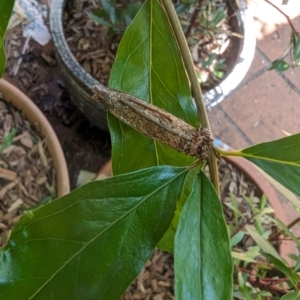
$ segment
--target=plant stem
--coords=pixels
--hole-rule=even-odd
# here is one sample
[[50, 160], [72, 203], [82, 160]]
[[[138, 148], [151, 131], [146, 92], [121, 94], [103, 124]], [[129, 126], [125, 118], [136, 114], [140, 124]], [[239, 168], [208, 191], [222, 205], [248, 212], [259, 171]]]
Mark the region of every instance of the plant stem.
[[[278, 237], [284, 232], [280, 231], [270, 236], [268, 240], [270, 241], [274, 241], [274, 240], [278, 239]], [[286, 227], [290, 229], [300, 221], [300, 217], [298, 217], [289, 224]]]
[[[209, 122], [199, 82], [195, 72], [194, 66], [188, 46], [179, 21], [171, 0], [161, 0], [163, 5], [165, 9], [171, 25], [174, 31], [176, 39], [180, 49], [188, 76], [191, 83], [191, 87], [193, 96], [194, 96], [200, 121], [203, 128], [208, 128], [211, 133], [211, 130]], [[219, 182], [218, 175], [218, 169], [215, 155], [213, 147], [209, 151], [208, 163], [211, 181], [215, 188], [217, 192], [218, 196], [220, 196]]]
[[263, 0], [273, 7], [279, 11], [287, 20], [293, 32], [298, 36], [299, 36], [299, 32], [297, 31], [288, 15], [284, 13], [281, 9], [274, 4], [268, 0]]

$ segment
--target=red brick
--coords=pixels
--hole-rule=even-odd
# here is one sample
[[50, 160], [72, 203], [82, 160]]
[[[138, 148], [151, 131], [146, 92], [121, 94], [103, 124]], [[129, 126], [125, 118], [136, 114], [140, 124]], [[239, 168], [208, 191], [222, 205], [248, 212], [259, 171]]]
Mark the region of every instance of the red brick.
[[232, 94], [220, 104], [224, 110], [233, 121], [246, 135], [253, 143], [257, 143], [276, 139], [284, 137], [282, 130], [292, 133], [296, 133], [300, 132], [300, 123], [299, 119], [300, 111], [300, 98], [298, 94], [292, 90], [288, 84], [275, 72], [266, 72]]
[[208, 116], [210, 121], [211, 126], [214, 137], [215, 137], [219, 139], [234, 149], [239, 149], [247, 147], [248, 145], [242, 137], [241, 135], [228, 120], [228, 119], [225, 118], [224, 113], [221, 112], [219, 107], [218, 106], [213, 108], [208, 112]]

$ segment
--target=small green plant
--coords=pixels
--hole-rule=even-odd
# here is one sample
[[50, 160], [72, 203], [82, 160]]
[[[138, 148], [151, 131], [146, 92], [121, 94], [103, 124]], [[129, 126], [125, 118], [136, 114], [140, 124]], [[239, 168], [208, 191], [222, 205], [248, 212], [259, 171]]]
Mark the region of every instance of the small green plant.
[[[282, 71], [288, 70], [290, 68], [295, 69], [293, 68], [300, 67], [300, 36], [298, 33], [292, 32], [290, 45], [288, 49], [284, 55], [280, 58], [272, 62], [272, 64], [269, 69], [269, 70], [273, 70], [274, 69], [281, 72]], [[289, 63], [287, 62], [286, 57], [289, 56], [287, 60], [291, 62]]]
[[[291, 256], [297, 262], [295, 267], [290, 267], [269, 242], [276, 238], [267, 232], [259, 224], [267, 209], [263, 198], [259, 207], [252, 205], [251, 199], [245, 198], [253, 212], [253, 224], [246, 224], [243, 229], [233, 224], [234, 235], [230, 238], [219, 198], [219, 187], [216, 161], [217, 157], [238, 156], [245, 158], [258, 166], [292, 192], [299, 196], [300, 160], [299, 148], [300, 133], [274, 141], [260, 144], [238, 151], [226, 151], [213, 147], [208, 137], [209, 125], [198, 82], [182, 30], [171, 1], [147, 0], [126, 31], [120, 44], [116, 60], [112, 70], [109, 85], [115, 98], [97, 99], [106, 104], [109, 110], [108, 119], [112, 142], [113, 178], [89, 183], [60, 198], [35, 209], [25, 212], [15, 227], [7, 244], [0, 252], [0, 299], [119, 299], [131, 282], [138, 274], [156, 246], [174, 252], [175, 268], [175, 299], [209, 300], [213, 299], [232, 300], [233, 286], [237, 287], [235, 297], [246, 299], [284, 296], [282, 300], [295, 299], [299, 296], [299, 254]], [[242, 253], [231, 251], [231, 246], [235, 247], [243, 234], [251, 236], [259, 246]], [[299, 242], [279, 220], [274, 220], [284, 233], [298, 245]], [[169, 147], [161, 135], [171, 137], [177, 149]], [[238, 222], [240, 214], [233, 199], [231, 206]], [[209, 165], [210, 180], [202, 170]], [[266, 257], [267, 262], [259, 263], [260, 256]], [[143, 134], [127, 125], [143, 129]], [[197, 110], [193, 103], [192, 94], [197, 105]], [[273, 283], [280, 284], [278, 289]], [[283, 282], [287, 287], [280, 287]], [[234, 270], [238, 276], [233, 277]]]
[[126, 0], [122, 1], [118, 0], [114, 0], [108, 1], [104, 0], [100, 0], [100, 2], [102, 9], [96, 9], [93, 14], [87, 13], [90, 18], [101, 25], [106, 26], [110, 29], [108, 33], [109, 35], [118, 34], [123, 34], [142, 5], [143, 1], [136, 1]]
[[239, 208], [235, 197], [231, 195], [231, 203], [227, 204], [234, 214], [233, 222], [228, 225], [228, 229], [230, 233], [231, 250], [234, 266], [234, 280], [233, 299], [298, 299], [300, 293], [298, 290], [292, 291], [293, 284], [298, 287], [299, 281], [299, 253], [295, 254], [290, 254], [290, 259], [294, 261], [290, 266], [280, 255], [279, 248], [282, 241], [293, 241], [299, 250], [300, 242], [289, 229], [298, 222], [298, 218], [287, 226], [274, 216], [274, 212], [272, 208], [267, 206], [267, 200], [265, 196], [260, 199], [259, 203], [255, 202], [253, 198], [243, 197], [248, 204], [250, 209], [245, 217]]
[[[194, 59], [196, 70], [200, 83], [205, 87], [211, 87], [215, 83], [220, 81], [224, 77], [226, 69], [226, 59], [222, 57], [222, 53], [220, 53], [220, 49], [228, 44], [228, 39], [231, 34], [228, 24], [226, 23], [228, 16], [226, 5], [222, 2], [207, 0], [209, 1], [197, 1], [193, 0], [181, 1], [173, 1], [174, 6], [179, 18], [189, 46]], [[123, 34], [142, 5], [145, 1], [125, 1], [115, 0], [111, 1], [103, 0], [99, 0], [102, 8], [97, 9], [92, 13], [87, 12], [88, 17], [100, 25], [109, 27], [108, 35], [112, 36], [116, 34]]]

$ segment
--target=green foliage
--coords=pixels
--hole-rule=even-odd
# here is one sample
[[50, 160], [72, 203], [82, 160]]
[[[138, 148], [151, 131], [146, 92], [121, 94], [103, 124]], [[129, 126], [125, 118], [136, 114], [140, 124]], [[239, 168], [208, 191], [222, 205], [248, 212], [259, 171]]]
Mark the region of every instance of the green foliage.
[[[235, 289], [233, 296], [243, 299], [262, 299], [266, 297], [276, 299], [271, 293], [249, 285], [249, 269], [254, 263], [258, 281], [270, 275], [270, 261], [278, 272], [268, 282], [276, 281], [279, 277], [291, 287], [283, 299], [297, 299], [299, 276], [296, 272], [300, 267], [299, 253], [290, 256], [296, 261], [295, 268], [291, 267], [281, 258], [273, 244], [272, 235], [264, 229], [262, 218], [270, 211], [263, 196], [259, 205], [254, 205], [251, 198], [244, 197], [252, 212], [252, 217], [242, 227], [238, 223], [242, 215], [235, 197], [228, 206], [233, 210], [235, 224], [227, 228], [223, 217], [221, 203], [210, 181], [201, 170], [205, 164], [143, 136], [109, 114], [108, 120], [112, 137], [114, 177], [101, 181], [92, 182], [75, 190], [68, 195], [32, 210], [26, 211], [14, 229], [8, 244], [0, 253], [0, 299], [8, 300], [39, 299], [119, 299], [130, 283], [138, 274], [156, 245], [175, 252], [175, 290], [177, 299], [206, 300], [231, 299], [233, 285]], [[110, 78], [110, 88], [124, 91], [164, 109], [196, 127], [200, 124], [192, 99], [188, 80], [174, 34], [165, 11], [157, 0], [147, 0], [135, 17], [124, 34]], [[300, 157], [299, 150], [300, 138], [298, 134], [277, 141], [256, 145], [240, 151], [226, 152], [216, 149], [222, 155], [242, 156], [255, 163], [288, 188], [299, 195]], [[119, 14], [113, 7], [113, 3], [102, 0], [102, 6], [111, 24], [116, 24]], [[251, 236], [256, 245], [240, 253], [236, 247], [246, 237]], [[282, 234], [299, 243], [286, 226], [275, 219]], [[223, 15], [222, 10], [218, 9], [210, 21], [215, 24], [222, 22]], [[256, 259], [262, 254], [269, 262]], [[177, 10], [184, 10], [188, 1]], [[300, 55], [294, 47], [294, 57]], [[233, 282], [233, 258], [235, 269]], [[295, 46], [300, 43], [295, 38]], [[229, 231], [232, 236], [229, 242]]]
[[176, 279], [175, 292], [176, 299], [181, 300], [208, 299], [232, 299], [232, 291], [230, 287], [232, 286], [232, 275], [233, 271], [231, 261], [227, 259], [230, 254], [230, 249], [228, 243], [228, 234], [222, 211], [222, 207], [218, 197], [212, 185], [202, 171], [194, 182], [193, 189], [183, 209], [179, 223], [175, 239], [175, 275]]
[[5, 63], [6, 61], [4, 49], [4, 40], [5, 34], [8, 24], [13, 8], [15, 0], [7, 0], [3, 1], [0, 1], [0, 51], [0, 78], [1, 78], [5, 69]]
[[293, 63], [294, 64], [296, 64], [297, 60], [299, 64], [300, 56], [300, 37], [299, 33], [297, 36], [294, 32], [292, 32], [291, 37], [291, 55]]
[[290, 65], [282, 59], [277, 59], [279, 60], [274, 60], [268, 70], [272, 70], [274, 69], [280, 72], [283, 71], [284, 71], [290, 68]]
[[10, 146], [11, 146], [12, 142], [13, 142], [13, 138], [14, 138], [18, 131], [16, 128], [12, 130], [11, 131], [4, 139], [3, 142], [0, 146], [0, 153], [5, 149]]
[[291, 282], [294, 286], [295, 287], [297, 287], [298, 283], [299, 283], [300, 279], [299, 275], [291, 268], [290, 268], [284, 260], [280, 258], [276, 257], [269, 253], [263, 253], [264, 256], [272, 263], [277, 267], [279, 271], [286, 275], [286, 276]]
[[120, 1], [113, 0], [109, 1], [105, 0], [100, 0], [101, 5], [103, 9], [98, 9], [93, 12], [93, 14], [87, 13], [90, 18], [101, 25], [109, 27], [110, 31], [109, 32], [110, 35], [117, 34], [123, 34], [142, 5], [143, 1], [134, 1], [130, 0]]
[[[119, 46], [117, 56], [111, 72], [109, 88], [123, 91], [164, 109], [195, 127], [200, 126], [196, 110], [193, 104], [188, 80], [186, 75], [181, 57], [173, 32], [162, 8], [158, 2], [152, 0], [145, 3], [133, 22], [128, 28]], [[187, 165], [194, 161], [192, 158], [180, 153], [173, 149], [148, 138], [126, 125], [113, 116], [109, 114], [108, 119], [112, 142], [113, 174], [119, 174], [156, 165], [175, 165], [182, 166]], [[134, 155], [131, 154], [134, 148]]]
[[262, 143], [239, 151], [228, 152], [220, 151], [222, 155], [231, 156], [241, 156], [254, 163], [288, 189], [295, 193], [296, 195], [300, 196], [300, 187], [299, 183], [300, 173], [300, 154], [299, 150], [300, 138], [300, 134], [295, 134], [275, 141]]
[[183, 168], [163, 166], [150, 168], [100, 181], [90, 183], [57, 200], [36, 209], [25, 212], [13, 231], [8, 244], [0, 254], [0, 299], [48, 299], [51, 294], [54, 299], [67, 299], [72, 295], [78, 299], [119, 299], [128, 285], [136, 277], [151, 254], [155, 246], [169, 226], [173, 217], [176, 203], [180, 196], [188, 170]]
[[289, 46], [290, 52], [290, 63], [286, 62], [284, 59], [286, 55], [282, 55], [285, 56], [281, 58], [273, 61], [271, 65], [268, 70], [272, 70], [274, 69], [280, 72], [284, 71], [290, 68], [300, 67], [300, 35], [295, 33], [296, 32], [292, 32], [291, 35], [290, 48]]

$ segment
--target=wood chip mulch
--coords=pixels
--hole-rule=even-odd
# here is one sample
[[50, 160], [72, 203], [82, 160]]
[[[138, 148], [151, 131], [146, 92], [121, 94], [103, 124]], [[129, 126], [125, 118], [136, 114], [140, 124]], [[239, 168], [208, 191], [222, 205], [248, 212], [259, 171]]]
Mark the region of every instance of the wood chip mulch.
[[20, 217], [23, 211], [44, 202], [51, 201], [56, 195], [56, 171], [53, 165], [53, 160], [48, 153], [46, 148], [44, 139], [34, 126], [27, 120], [23, 117], [21, 112], [17, 110], [10, 104], [2, 101], [0, 97], [0, 247], [5, 244], [13, 227]]

